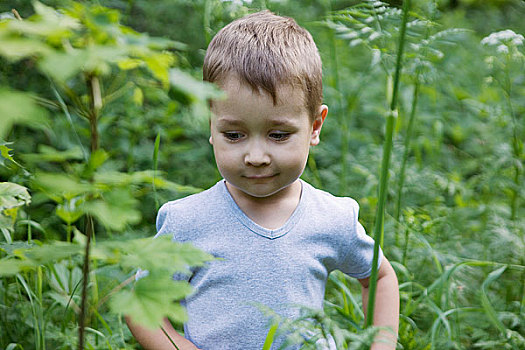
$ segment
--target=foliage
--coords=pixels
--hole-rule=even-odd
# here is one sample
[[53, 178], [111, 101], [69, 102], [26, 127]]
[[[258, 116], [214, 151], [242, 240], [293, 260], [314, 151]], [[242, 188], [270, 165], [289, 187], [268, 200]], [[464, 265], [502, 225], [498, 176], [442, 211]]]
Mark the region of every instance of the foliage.
[[[186, 270], [188, 266], [200, 266], [212, 257], [191, 247], [165, 243], [165, 237], [154, 240], [103, 240], [90, 247], [95, 231], [93, 220], [99, 223], [101, 232], [122, 232], [141, 221], [141, 213], [138, 209], [137, 191], [152, 183], [156, 189], [168, 188], [185, 191], [194, 189], [166, 181], [156, 172], [146, 171], [121, 173], [117, 167], [108, 166], [112, 156], [101, 147], [99, 137], [99, 122], [113, 102], [126, 94], [137, 105], [143, 104], [143, 88], [168, 93], [170, 84], [186, 104], [203, 104], [208, 98], [220, 96], [215, 88], [197, 81], [173, 67], [175, 56], [168, 49], [183, 49], [184, 45], [166, 39], [152, 38], [119, 24], [119, 12], [101, 6], [73, 3], [59, 12], [35, 1], [35, 14], [26, 20], [7, 19], [0, 23], [0, 54], [14, 64], [22, 60], [35, 63], [35, 68], [49, 80], [54, 99], [3, 89], [0, 97], [5, 105], [1, 112], [7, 116], [7, 123], [2, 125], [2, 137], [6, 136], [12, 124], [28, 123], [43, 125], [43, 105], [59, 111], [65, 115], [76, 136], [77, 147], [60, 152], [51, 146], [39, 145], [40, 154], [26, 154], [27, 168], [14, 161], [6, 142], [2, 147], [2, 158], [22, 171], [22, 182], [28, 184], [42, 206], [49, 200], [56, 203], [54, 213], [66, 226], [66, 240], [37, 241], [32, 237], [31, 226], [45, 230], [39, 222], [27, 218], [28, 230], [26, 242], [13, 239], [16, 211], [21, 205], [29, 204], [30, 198], [26, 188], [11, 182], [2, 183], [2, 231], [6, 240], [0, 264], [1, 276], [15, 278], [3, 288], [5, 308], [15, 296], [9, 290], [21, 284], [27, 293], [35, 319], [32, 346], [41, 350], [48, 344], [45, 314], [53, 312], [56, 304], [48, 304], [47, 298], [62, 299], [62, 308], [66, 314], [72, 310], [79, 318], [79, 348], [83, 348], [85, 331], [95, 333], [95, 345], [105, 335], [95, 328], [84, 327], [84, 322], [104, 325], [111, 336], [111, 330], [100, 313], [110, 311], [119, 316], [124, 312], [140, 323], [152, 328], [160, 324], [164, 315], [180, 322], [185, 319], [185, 312], [172, 301], [180, 299], [192, 291], [186, 282], [172, 282], [173, 273]], [[86, 151], [77, 131], [78, 118], [84, 118], [89, 124], [90, 152]], [[44, 270], [50, 270], [57, 281], [69, 280], [68, 288], [59, 283], [60, 288], [48, 288], [44, 283]], [[148, 268], [149, 274], [130, 287], [136, 267]], [[131, 76], [104, 90], [104, 83], [115, 79], [124, 73]], [[63, 260], [70, 261], [64, 277], [60, 278], [56, 270]], [[53, 346], [63, 347], [76, 342], [58, 337]], [[89, 273], [90, 263], [109, 274]], [[72, 282], [72, 271], [82, 267], [83, 274]], [[75, 328], [75, 323], [62, 324], [62, 332]], [[36, 280], [36, 290], [32, 290], [27, 280]], [[106, 286], [102, 291], [98, 286], [99, 280]], [[85, 261], [77, 259], [84, 251]], [[10, 336], [2, 334], [2, 342]], [[65, 304], [63, 297], [70, 298]], [[142, 253], [150, 251], [144, 258]], [[105, 304], [109, 300], [109, 310]]]
[[[219, 177], [207, 139], [207, 99], [220, 96], [215, 88], [200, 82], [200, 68], [208, 41], [224, 24], [247, 13], [264, 7], [293, 17], [312, 32], [323, 58], [325, 101], [331, 107], [320, 145], [313, 149], [303, 179], [335, 194], [353, 196], [361, 205], [361, 222], [371, 232], [376, 211], [385, 120], [391, 105], [401, 14], [396, 1], [225, 1], [213, 0], [181, 1], [111, 0], [99, 2], [48, 0], [44, 3], [11, 1], [22, 17], [18, 19], [3, 2], [0, 8], [0, 59], [0, 231], [0, 349], [70, 349], [78, 347], [78, 329], [82, 306], [82, 281], [86, 243], [91, 237], [85, 324], [87, 349], [138, 348], [118, 313], [124, 308], [151, 327], [167, 314], [182, 322], [185, 313], [171, 302], [189, 293], [188, 287], [171, 281], [172, 273], [203, 264], [212, 258], [190, 247], [150, 239], [158, 204], [210, 187]], [[525, 326], [525, 207], [523, 182], [525, 159], [523, 39], [525, 6], [522, 1], [414, 1], [408, 19], [393, 138], [392, 158], [388, 171], [391, 183], [386, 194], [383, 250], [393, 265], [400, 281], [401, 320], [398, 344], [403, 349], [523, 349]], [[290, 321], [261, 306], [272, 319], [266, 349], [275, 337], [288, 334], [293, 344], [309, 339], [303, 348], [316, 348], [315, 342], [334, 341], [340, 349], [366, 347], [377, 329], [365, 329], [359, 283], [336, 271], [329, 276], [324, 311], [305, 310], [302, 319]], [[135, 271], [139, 266], [150, 273], [135, 282]]]

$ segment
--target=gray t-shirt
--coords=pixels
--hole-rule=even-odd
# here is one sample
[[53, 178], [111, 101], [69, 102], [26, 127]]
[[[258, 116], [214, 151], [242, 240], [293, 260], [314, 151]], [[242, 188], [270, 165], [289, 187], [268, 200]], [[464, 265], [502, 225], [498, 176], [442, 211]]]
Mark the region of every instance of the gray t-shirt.
[[[174, 241], [191, 242], [197, 247], [221, 259], [212, 262], [206, 267], [197, 269], [187, 278], [196, 291], [183, 302], [187, 309], [190, 320], [184, 325], [185, 337], [202, 349], [237, 349], [242, 350], [261, 349], [266, 338], [269, 328], [268, 320], [256, 305], [265, 305], [285, 317], [294, 318], [300, 315], [296, 304], [322, 310], [326, 281], [329, 273], [337, 269], [355, 278], [367, 278], [371, 272], [374, 242], [365, 232], [358, 220], [358, 204], [351, 198], [335, 196], [315, 188], [301, 180], [302, 190], [300, 201], [294, 213], [281, 228], [270, 230], [260, 226], [251, 220], [236, 204], [222, 180], [206, 191], [164, 204], [159, 211], [157, 219], [157, 235], [172, 234]], [[282, 338], [276, 340], [272, 349], [277, 349], [282, 343]]]

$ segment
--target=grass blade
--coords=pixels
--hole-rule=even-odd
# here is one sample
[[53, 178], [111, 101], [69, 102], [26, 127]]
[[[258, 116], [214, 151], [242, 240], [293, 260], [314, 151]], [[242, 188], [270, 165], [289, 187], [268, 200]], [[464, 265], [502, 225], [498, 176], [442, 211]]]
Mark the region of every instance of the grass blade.
[[506, 332], [506, 328], [500, 320], [498, 319], [497, 314], [490, 301], [487, 294], [487, 288], [492, 282], [500, 277], [502, 273], [506, 270], [507, 266], [504, 266], [490, 273], [484, 281], [482, 285], [481, 292], [481, 300], [482, 306], [484, 310], [487, 315], [490, 322], [503, 334], [504, 336]]
[[275, 322], [271, 326], [264, 343], [263, 346], [262, 350], [270, 350], [272, 345], [273, 344], [275, 335], [279, 325], [279, 323]]

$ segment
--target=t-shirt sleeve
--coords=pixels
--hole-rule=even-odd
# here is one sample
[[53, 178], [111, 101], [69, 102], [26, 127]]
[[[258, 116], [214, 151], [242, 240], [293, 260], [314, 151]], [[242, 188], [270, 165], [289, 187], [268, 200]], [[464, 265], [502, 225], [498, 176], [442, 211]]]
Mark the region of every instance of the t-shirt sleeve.
[[[366, 233], [364, 228], [358, 220], [359, 206], [355, 200], [349, 198], [350, 210], [349, 216], [350, 218], [350, 228], [349, 233], [350, 236], [347, 240], [348, 244], [343, 245], [346, 252], [343, 252], [344, 256], [341, 263], [340, 270], [345, 273], [354, 278], [361, 279], [369, 277], [371, 273], [372, 267], [374, 244], [374, 240]], [[378, 258], [378, 269], [381, 263], [383, 255], [381, 248], [380, 247]]]
[[156, 237], [170, 233], [169, 226], [168, 217], [169, 205], [167, 204], [163, 204], [165, 205], [162, 205], [157, 214], [156, 222], [156, 226], [157, 234], [154, 236]]
[[[166, 203], [158, 210], [156, 221], [156, 225], [157, 233], [154, 238], [164, 235], [171, 235], [173, 242], [181, 241], [181, 239], [177, 234], [178, 231], [176, 226], [171, 222], [171, 218], [174, 208], [170, 203]], [[181, 281], [183, 280], [187, 281], [190, 278], [188, 273], [179, 272], [173, 275], [173, 279]]]

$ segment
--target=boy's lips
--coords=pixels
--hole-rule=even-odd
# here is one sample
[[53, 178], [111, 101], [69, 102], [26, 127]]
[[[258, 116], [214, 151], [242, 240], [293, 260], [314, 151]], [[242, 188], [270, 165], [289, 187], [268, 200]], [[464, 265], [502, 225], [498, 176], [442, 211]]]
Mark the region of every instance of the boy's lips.
[[278, 174], [270, 174], [266, 175], [244, 175], [245, 178], [252, 179], [264, 179], [271, 178], [277, 175]]

